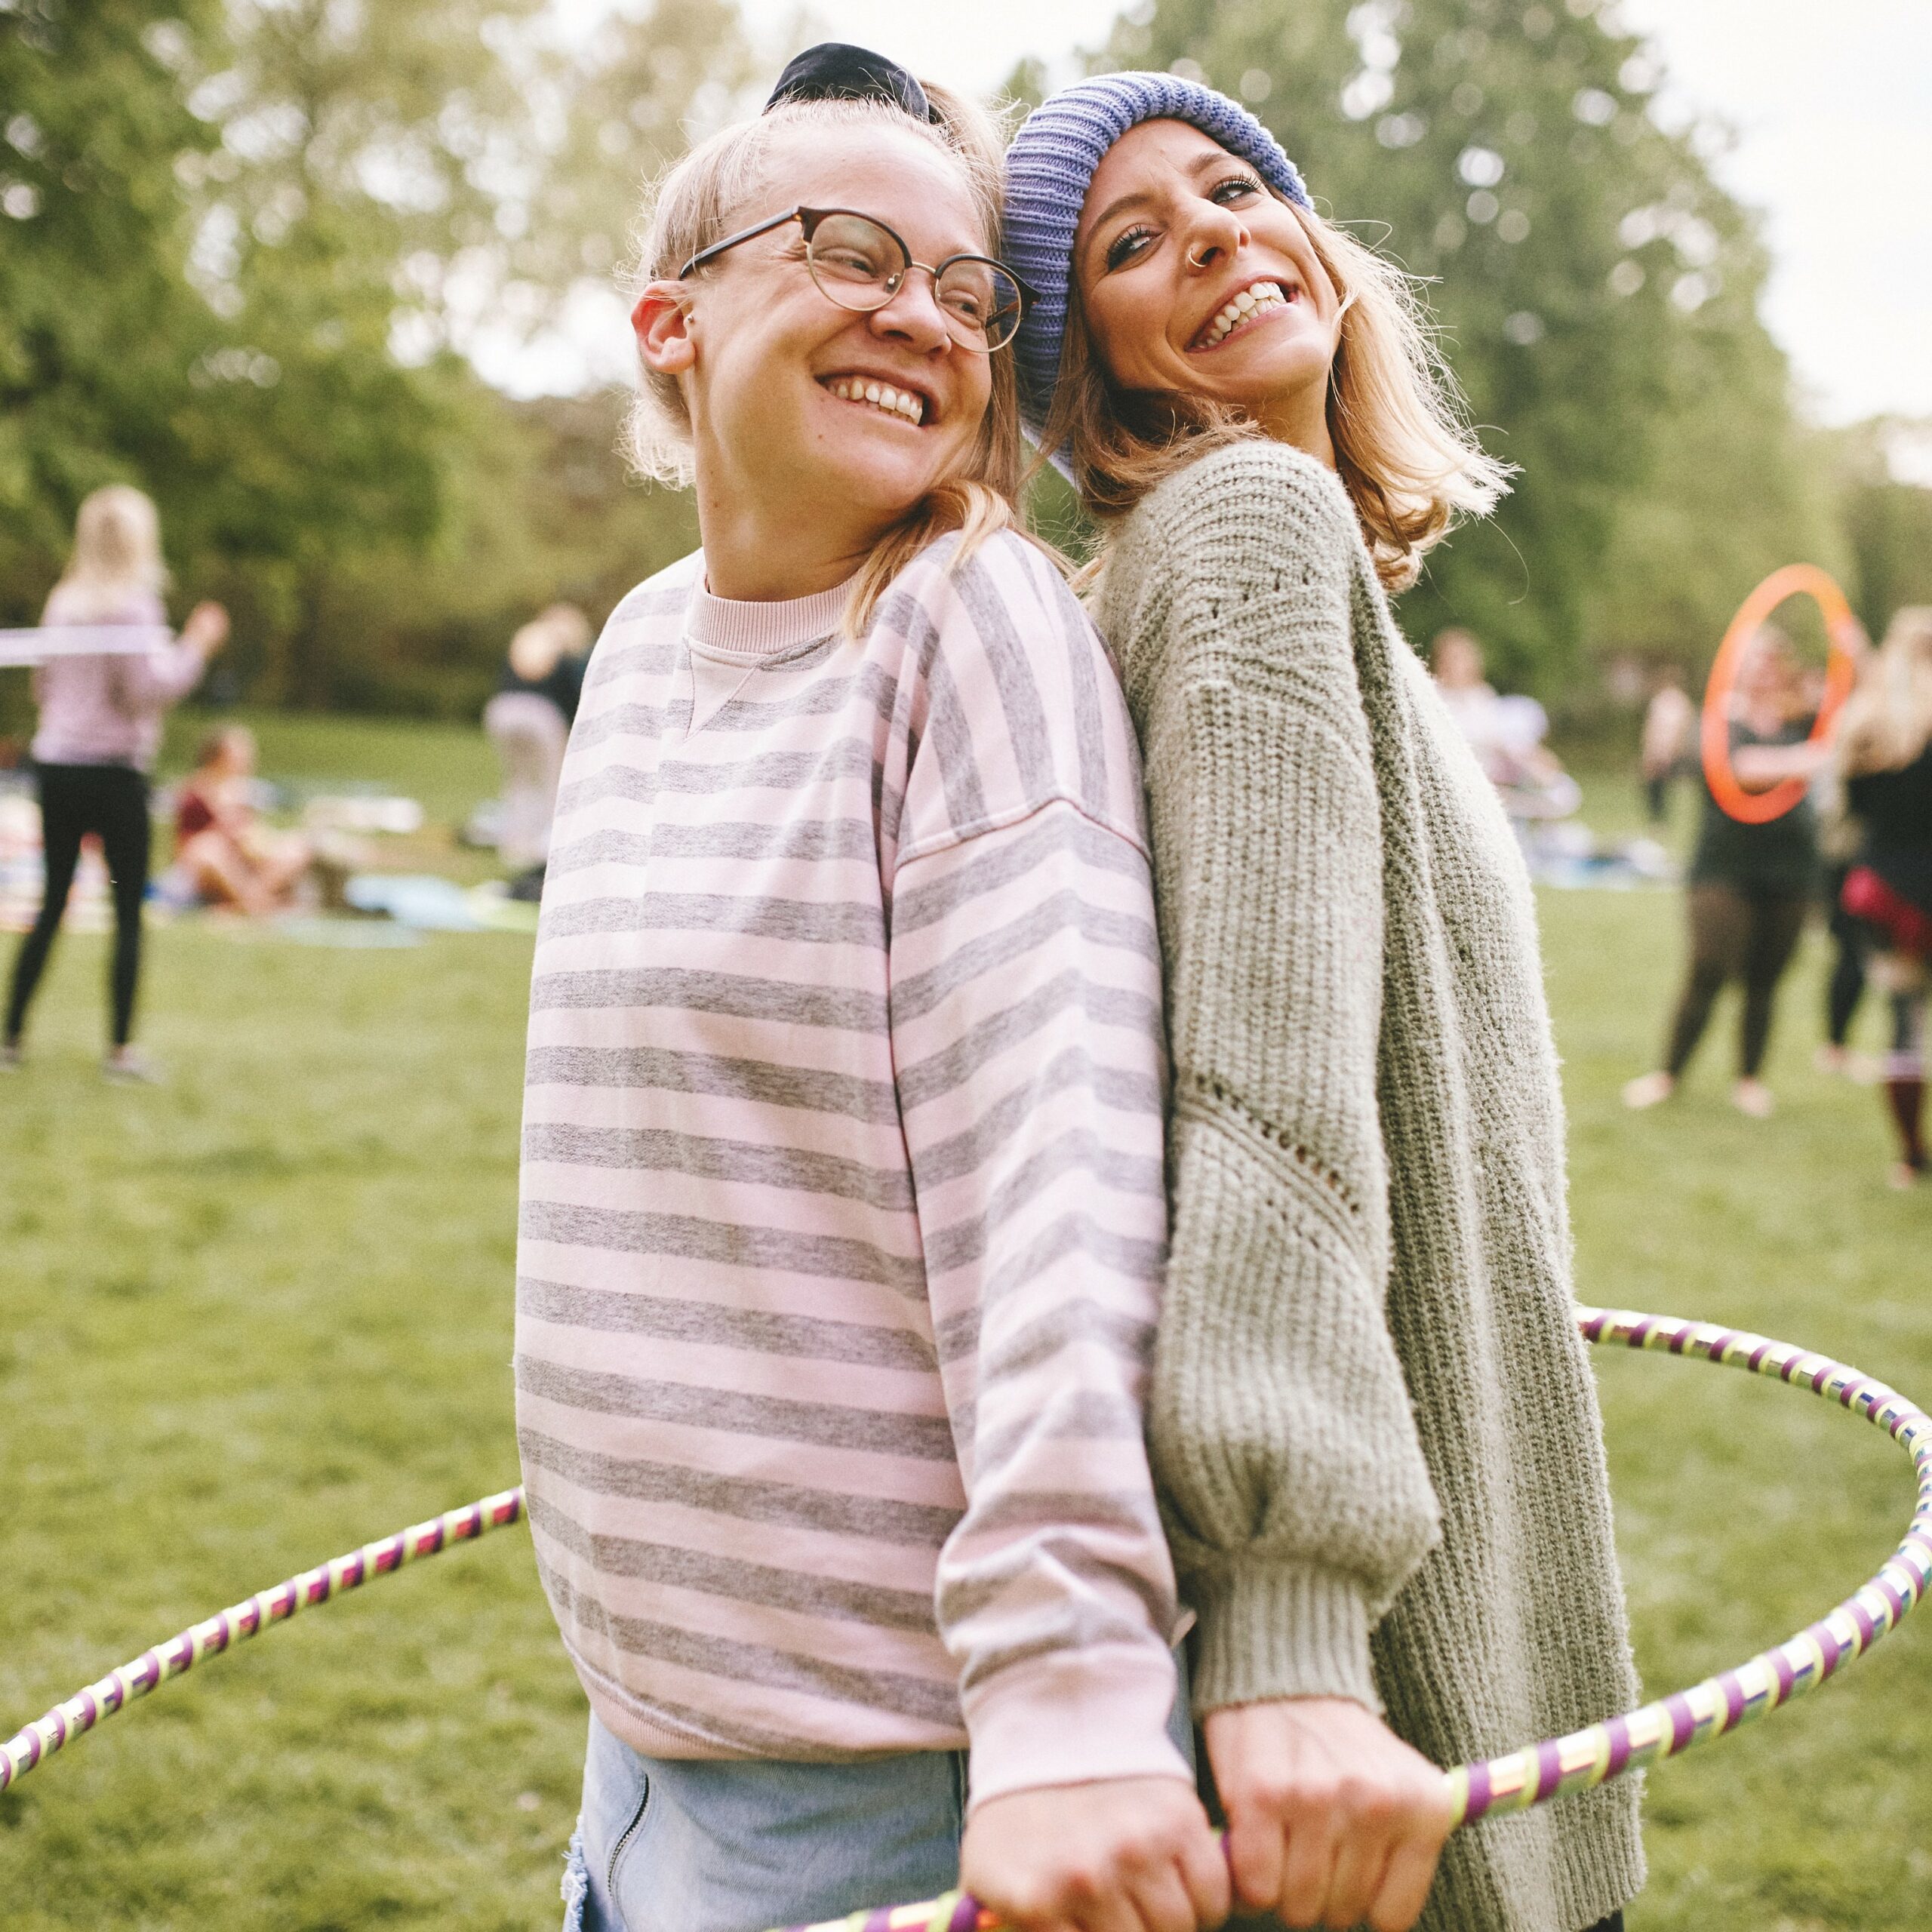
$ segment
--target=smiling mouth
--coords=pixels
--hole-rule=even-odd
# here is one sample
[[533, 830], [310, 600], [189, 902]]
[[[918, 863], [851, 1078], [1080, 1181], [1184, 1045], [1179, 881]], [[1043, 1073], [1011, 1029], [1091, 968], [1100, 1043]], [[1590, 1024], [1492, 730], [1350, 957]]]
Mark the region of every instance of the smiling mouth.
[[1285, 308], [1300, 293], [1298, 287], [1291, 281], [1285, 291], [1280, 281], [1262, 278], [1238, 292], [1216, 313], [1188, 344], [1189, 353], [1201, 352], [1216, 348], [1257, 319]]
[[820, 384], [837, 398], [884, 414], [918, 427], [922, 426], [927, 414], [928, 401], [920, 393], [870, 377], [839, 375], [820, 379]]

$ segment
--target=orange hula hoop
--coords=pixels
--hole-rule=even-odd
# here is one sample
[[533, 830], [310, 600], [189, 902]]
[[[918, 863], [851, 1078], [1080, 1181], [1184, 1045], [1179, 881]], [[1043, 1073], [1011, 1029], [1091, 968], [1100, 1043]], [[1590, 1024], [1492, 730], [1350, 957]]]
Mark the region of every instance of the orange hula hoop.
[[1747, 791], [1739, 783], [1730, 762], [1728, 709], [1741, 659], [1749, 640], [1780, 603], [1794, 595], [1809, 595], [1823, 615], [1829, 641], [1829, 657], [1824, 697], [1808, 741], [1816, 745], [1828, 737], [1857, 674], [1854, 641], [1860, 635], [1858, 624], [1842, 592], [1827, 574], [1814, 565], [1797, 563], [1774, 571], [1754, 589], [1740, 608], [1724, 635], [1707, 684], [1700, 716], [1700, 749], [1704, 777], [1716, 802], [1730, 818], [1748, 825], [1767, 823], [1792, 810], [1806, 795], [1807, 782], [1789, 779], [1763, 791]]

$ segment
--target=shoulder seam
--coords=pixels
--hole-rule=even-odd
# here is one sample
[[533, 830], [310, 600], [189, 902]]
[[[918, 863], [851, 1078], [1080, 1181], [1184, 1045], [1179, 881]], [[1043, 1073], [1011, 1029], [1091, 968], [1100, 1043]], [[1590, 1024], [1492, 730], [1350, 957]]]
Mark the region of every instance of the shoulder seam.
[[1152, 856], [1137, 828], [1125, 827], [1095, 812], [1081, 800], [1065, 791], [1057, 790], [1048, 795], [947, 830], [924, 841], [900, 851], [894, 867], [894, 881], [906, 867], [990, 834], [1023, 823], [1056, 805], [1064, 805], [1103, 832], [1124, 842], [1151, 866]]

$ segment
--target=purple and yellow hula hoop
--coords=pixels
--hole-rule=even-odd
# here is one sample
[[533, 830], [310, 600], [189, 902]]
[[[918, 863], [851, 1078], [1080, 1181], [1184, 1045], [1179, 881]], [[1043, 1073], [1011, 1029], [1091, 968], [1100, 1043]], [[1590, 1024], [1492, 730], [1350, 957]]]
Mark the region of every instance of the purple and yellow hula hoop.
[[[1891, 1388], [1828, 1357], [1741, 1331], [1669, 1317], [1581, 1307], [1578, 1325], [1589, 1342], [1696, 1357], [1784, 1381], [1835, 1401], [1883, 1429], [1912, 1457], [1918, 1478], [1918, 1503], [1905, 1537], [1872, 1580], [1822, 1618], [1776, 1647], [1664, 1699], [1567, 1736], [1445, 1772], [1459, 1826], [1597, 1786], [1633, 1767], [1673, 1756], [1760, 1717], [1822, 1683], [1895, 1627], [1932, 1587], [1932, 1419]], [[518, 1519], [523, 1492], [514, 1488], [412, 1527], [285, 1582], [185, 1632], [75, 1694], [0, 1746], [0, 1792], [80, 1734], [163, 1681], [292, 1614], [422, 1557]], [[969, 1896], [956, 1893], [924, 1903], [890, 1907], [789, 1932], [997, 1932], [998, 1921]]]
[[[1521, 1810], [1602, 1783], [1632, 1768], [1675, 1755], [1762, 1715], [1821, 1683], [1894, 1627], [1932, 1587], [1932, 1419], [1888, 1386], [1824, 1356], [1746, 1332], [1669, 1317], [1580, 1308], [1578, 1324], [1589, 1342], [1690, 1355], [1778, 1379], [1836, 1401], [1884, 1429], [1912, 1457], [1918, 1481], [1918, 1504], [1903, 1540], [1876, 1576], [1825, 1617], [1776, 1647], [1664, 1699], [1576, 1733], [1446, 1773], [1459, 1828], [1489, 1815]], [[1001, 1922], [968, 1895], [956, 1893], [924, 1903], [885, 1909], [786, 1932], [997, 1932]]]
[[307, 1607], [320, 1604], [414, 1561], [518, 1520], [523, 1509], [521, 1487], [498, 1494], [411, 1527], [277, 1584], [176, 1635], [77, 1692], [0, 1746], [0, 1792], [68, 1743], [167, 1680], [186, 1672], [205, 1657], [218, 1654]]

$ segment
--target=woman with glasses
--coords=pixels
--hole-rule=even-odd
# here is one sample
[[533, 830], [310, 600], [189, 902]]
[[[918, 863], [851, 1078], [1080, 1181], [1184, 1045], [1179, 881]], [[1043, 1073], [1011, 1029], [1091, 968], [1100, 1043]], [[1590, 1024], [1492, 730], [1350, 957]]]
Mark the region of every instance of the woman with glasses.
[[1159, 966], [1133, 733], [1103, 648], [1048, 557], [1011, 527], [1020, 441], [1010, 345], [1027, 294], [997, 258], [998, 145], [976, 112], [859, 49], [820, 48], [793, 64], [760, 119], [712, 137], [671, 171], [649, 208], [633, 317], [644, 373], [635, 438], [645, 469], [694, 484], [703, 546], [625, 598], [597, 645], [562, 774], [532, 987], [521, 1208], [516, 1374], [520, 1442], [540, 1574], [592, 1710], [580, 1825], [565, 1879], [569, 1926], [645, 1932], [750, 1932], [939, 1893], [965, 1877], [1022, 1932], [1188, 1932], [1226, 1910], [1226, 1873], [1174, 1740], [1175, 1587], [1143, 1450], [1142, 1394], [1164, 1240]]
[[1447, 1838], [1444, 1767], [1605, 1719], [1635, 1699], [1595, 1398], [1571, 1300], [1560, 1097], [1525, 869], [1499, 803], [1388, 607], [1457, 515], [1487, 510], [1505, 479], [1463, 425], [1405, 281], [1395, 267], [1315, 213], [1303, 180], [1269, 131], [1232, 100], [1171, 74], [1116, 73], [1071, 88], [1031, 116], [1009, 152], [1006, 246], [1038, 294], [1014, 346], [1026, 408], [1108, 537], [1094, 614], [1118, 653], [1144, 754], [1169, 1003], [1172, 1241], [1149, 1407], [1153, 1466], [1186, 1599], [1197, 1611], [1191, 1677], [1243, 1910], [1294, 1927], [1560, 1932], [1609, 1924], [1642, 1878], [1635, 1789], [1619, 1783]]

